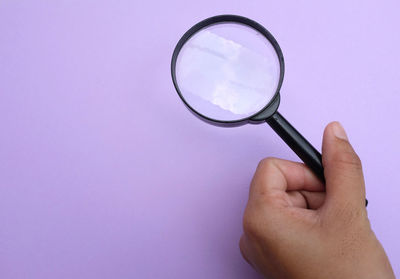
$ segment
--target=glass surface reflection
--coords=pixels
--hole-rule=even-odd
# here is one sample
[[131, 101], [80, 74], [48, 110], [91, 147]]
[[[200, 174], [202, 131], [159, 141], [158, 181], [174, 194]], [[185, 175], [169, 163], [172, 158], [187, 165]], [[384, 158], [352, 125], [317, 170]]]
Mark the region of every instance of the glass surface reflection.
[[181, 93], [186, 102], [199, 113], [214, 120], [227, 121], [234, 121], [246, 118], [258, 112], [270, 102], [274, 95], [278, 86], [280, 73], [280, 66], [278, 57], [271, 43], [262, 35], [252, 28], [237, 23], [221, 23], [202, 29], [191, 37], [182, 48], [177, 59], [176, 70], [176, 78]]

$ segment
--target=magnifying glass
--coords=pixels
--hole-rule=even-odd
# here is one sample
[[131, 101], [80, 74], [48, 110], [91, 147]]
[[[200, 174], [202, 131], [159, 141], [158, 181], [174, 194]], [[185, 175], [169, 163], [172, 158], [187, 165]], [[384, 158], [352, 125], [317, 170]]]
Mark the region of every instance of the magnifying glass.
[[267, 122], [273, 129], [313, 172], [320, 179], [324, 182], [324, 174], [321, 155], [277, 110], [280, 102], [280, 90], [284, 75], [284, 59], [281, 49], [273, 36], [261, 25], [254, 21], [244, 17], [233, 15], [221, 15], [206, 19], [198, 23], [188, 30], [179, 41], [173, 53], [171, 67], [172, 79], [178, 94], [190, 111], [203, 120], [209, 123], [220, 126], [237, 126], [249, 123]]

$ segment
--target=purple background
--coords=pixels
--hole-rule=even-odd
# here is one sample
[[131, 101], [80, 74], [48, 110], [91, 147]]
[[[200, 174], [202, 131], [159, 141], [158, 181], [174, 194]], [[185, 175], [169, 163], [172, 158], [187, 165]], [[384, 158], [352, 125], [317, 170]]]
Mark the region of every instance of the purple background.
[[329, 121], [338, 120], [343, 123], [354, 146], [363, 160], [370, 204], [368, 210], [373, 227], [391, 259], [396, 275], [400, 276], [399, 173], [400, 135], [399, 122], [400, 38], [399, 1], [318, 1], [115, 1], [32, 1], [2, 0], [0, 4], [0, 275], [2, 279], [33, 278], [260, 278], [241, 258], [238, 247], [243, 209], [246, 202], [249, 182], [259, 160], [268, 155], [298, 160], [267, 125], [249, 125], [238, 128], [226, 129], [207, 125], [191, 115], [176, 96], [170, 77], [170, 58], [176, 42], [187, 29], [203, 18], [222, 13], [236, 13], [255, 19], [271, 31], [282, 47], [287, 65], [280, 111], [319, 149], [323, 128]]

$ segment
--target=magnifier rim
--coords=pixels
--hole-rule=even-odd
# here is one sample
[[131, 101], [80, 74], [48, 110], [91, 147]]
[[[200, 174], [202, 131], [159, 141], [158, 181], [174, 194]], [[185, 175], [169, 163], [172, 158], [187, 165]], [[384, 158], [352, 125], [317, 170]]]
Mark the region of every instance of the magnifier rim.
[[[244, 122], [249, 120], [270, 106], [279, 94], [284, 76], [284, 59], [282, 51], [276, 40], [270, 32], [264, 27], [258, 23], [246, 17], [235, 15], [218, 15], [206, 19], [196, 24], [185, 33], [178, 42], [173, 52], [171, 64], [171, 73], [174, 86], [180, 98], [189, 109], [197, 115], [209, 121], [224, 124]], [[181, 50], [187, 41], [195, 34], [201, 30], [212, 25], [220, 24], [221, 23], [236, 23], [244, 25], [254, 29], [259, 32], [270, 42], [277, 54], [280, 65], [280, 75], [276, 91], [270, 101], [261, 109], [255, 113], [247, 117], [236, 120], [220, 120], [211, 118], [195, 110], [185, 99], [179, 88], [179, 86], [176, 77], [176, 65], [177, 59]]]

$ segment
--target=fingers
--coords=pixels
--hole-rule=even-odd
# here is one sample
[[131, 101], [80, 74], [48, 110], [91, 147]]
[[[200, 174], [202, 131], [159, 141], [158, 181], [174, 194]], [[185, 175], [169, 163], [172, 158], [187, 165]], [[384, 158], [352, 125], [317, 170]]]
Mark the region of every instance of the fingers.
[[[324, 194], [325, 187], [315, 175], [304, 164], [273, 158], [269, 158], [262, 160], [258, 166], [251, 185], [250, 192], [250, 199], [256, 199], [262, 197], [273, 197], [269, 200], [272, 204], [276, 201], [283, 201], [286, 203], [288, 199], [293, 206], [314, 209], [319, 208], [325, 201], [335, 204], [340, 207], [351, 205], [358, 206], [364, 208], [365, 202], [365, 189], [361, 162], [348, 140], [345, 132], [338, 122], [333, 122], [327, 126], [324, 133], [322, 157], [326, 182], [326, 198]], [[289, 194], [283, 197], [283, 193], [297, 191]], [[313, 192], [323, 192], [319, 194], [313, 194]]]
[[306, 191], [300, 190], [302, 191], [292, 191], [288, 192], [288, 195], [292, 204], [292, 206], [307, 209], [312, 209], [314, 210], [320, 208], [323, 204], [325, 200], [325, 192], [314, 192]]
[[324, 168], [324, 172], [326, 183], [327, 202], [332, 202], [341, 206], [350, 204], [364, 207], [365, 203], [365, 188], [361, 162], [348, 140], [347, 136], [341, 125], [337, 122], [331, 122], [326, 128], [324, 134], [322, 152], [322, 157]]
[[324, 186], [320, 180], [313, 174], [311, 170], [307, 168], [304, 164], [275, 158], [268, 158], [261, 161], [258, 166], [253, 179], [250, 190], [250, 196], [260, 196], [289, 191], [303, 190], [311, 192], [319, 192], [324, 191]]

